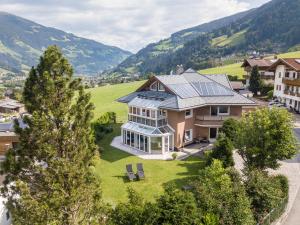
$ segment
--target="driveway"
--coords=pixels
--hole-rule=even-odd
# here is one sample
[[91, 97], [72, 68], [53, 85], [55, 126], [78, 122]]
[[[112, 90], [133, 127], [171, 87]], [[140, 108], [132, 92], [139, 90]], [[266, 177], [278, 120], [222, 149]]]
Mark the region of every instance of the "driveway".
[[[300, 208], [300, 192], [298, 187], [298, 190], [294, 199], [294, 200], [289, 199], [293, 202], [289, 202], [290, 206], [288, 205], [287, 211], [287, 215], [283, 217], [280, 224], [285, 225], [299, 225], [300, 223], [300, 214], [299, 216]], [[300, 129], [298, 126], [297, 122], [295, 123], [296, 127], [295, 130], [295, 134], [298, 140], [299, 143], [300, 141]], [[299, 154], [294, 158], [294, 162], [298, 164], [298, 168], [300, 164], [300, 154]], [[299, 183], [297, 184], [300, 185], [300, 172], [298, 172], [298, 176], [293, 179], [297, 179], [293, 182]]]
[[[285, 175], [288, 179], [289, 183], [289, 199], [287, 207], [285, 213], [281, 217], [276, 223], [278, 225], [300, 225], [300, 214], [299, 216], [300, 208], [300, 190], [299, 192], [300, 186], [300, 153], [298, 153], [293, 159], [282, 161], [279, 169], [274, 171], [275, 170], [270, 170], [270, 174], [281, 174]], [[243, 162], [240, 156], [235, 152], [233, 156], [235, 161], [235, 168], [239, 170], [243, 169]], [[300, 143], [300, 121], [297, 126], [295, 122], [296, 127], [294, 130], [299, 143]]]

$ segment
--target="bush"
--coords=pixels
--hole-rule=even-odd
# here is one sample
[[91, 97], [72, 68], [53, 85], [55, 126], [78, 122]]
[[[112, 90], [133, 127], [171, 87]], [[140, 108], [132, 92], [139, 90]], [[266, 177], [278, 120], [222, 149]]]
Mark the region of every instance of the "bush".
[[222, 133], [220, 133], [220, 135], [218, 137], [216, 143], [215, 141], [214, 147], [211, 154], [211, 158], [213, 159], [217, 159], [221, 161], [224, 167], [227, 167], [234, 166], [233, 153], [233, 146], [231, 140], [226, 136]]
[[266, 172], [253, 169], [250, 170], [246, 170], [245, 174], [246, 178], [245, 185], [247, 194], [250, 198], [253, 212], [255, 218], [258, 222], [262, 220], [271, 210], [278, 207], [281, 203], [283, 199], [287, 198], [288, 194], [288, 183], [287, 178], [281, 175], [277, 176], [269, 176]]
[[267, 96], [269, 100], [273, 98], [273, 92], [275, 91], [271, 90], [267, 92]]
[[229, 138], [234, 145], [235, 142], [238, 136], [239, 122], [238, 120], [231, 118], [224, 120], [223, 126], [220, 128], [220, 132], [224, 134], [225, 134], [225, 136]]
[[174, 161], [177, 157], [177, 153], [173, 152], [175, 153], [172, 153], [172, 158]]

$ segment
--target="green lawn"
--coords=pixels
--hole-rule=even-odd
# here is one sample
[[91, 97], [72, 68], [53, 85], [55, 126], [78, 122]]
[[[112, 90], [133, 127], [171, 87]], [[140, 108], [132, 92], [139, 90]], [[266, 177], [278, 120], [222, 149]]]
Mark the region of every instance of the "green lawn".
[[[204, 165], [203, 161], [197, 157], [190, 157], [184, 161], [143, 160], [137, 157], [121, 151], [110, 146], [112, 138], [120, 134], [120, 130], [119, 125], [116, 125], [114, 132], [106, 136], [101, 143], [101, 147], [104, 149], [101, 153], [101, 159], [97, 164], [95, 169], [96, 173], [100, 178], [102, 183], [101, 187], [102, 187], [104, 201], [114, 205], [118, 202], [124, 202], [127, 198], [127, 188], [131, 187], [141, 194], [147, 200], [152, 201], [163, 192], [163, 187], [169, 183], [173, 183], [180, 188], [191, 179], [198, 174], [198, 172]], [[125, 175], [125, 165], [131, 163], [133, 164], [135, 170], [135, 164], [139, 162], [143, 163], [145, 172], [146, 180], [129, 182]]]
[[202, 74], [225, 74], [237, 76], [241, 79], [244, 73], [243, 67], [242, 69], [241, 67], [241, 63], [233, 63], [235, 64], [231, 64], [224, 66], [211, 68], [198, 71]]
[[[226, 66], [216, 67], [202, 70], [198, 71], [203, 74], [225, 74], [237, 76], [240, 78], [243, 78], [244, 71], [242, 67], [241, 69], [241, 64], [243, 63], [233, 63], [235, 64], [224, 65]], [[278, 58], [300, 58], [300, 51], [294, 51], [296, 52], [291, 52], [280, 54], [279, 53]], [[271, 58], [273, 57], [269, 57], [267, 58]]]
[[121, 122], [126, 120], [127, 108], [126, 104], [119, 103], [115, 100], [120, 97], [124, 96], [134, 91], [144, 83], [146, 81], [136, 81], [138, 82], [126, 83], [122, 84], [110, 85], [105, 86], [96, 88], [88, 89], [92, 96], [91, 100], [94, 104], [96, 108], [94, 112], [95, 114], [95, 118], [97, 118], [102, 114], [109, 111], [116, 112], [118, 121]]

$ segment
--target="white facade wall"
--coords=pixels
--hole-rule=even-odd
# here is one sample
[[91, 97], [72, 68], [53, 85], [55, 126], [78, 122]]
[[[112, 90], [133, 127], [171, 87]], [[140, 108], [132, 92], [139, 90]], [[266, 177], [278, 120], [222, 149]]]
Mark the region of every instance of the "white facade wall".
[[[294, 92], [294, 93], [299, 92], [300, 94], [300, 87], [292, 86], [290, 85], [288, 86], [283, 83], [283, 78], [286, 79], [296, 79], [297, 77], [297, 72], [295, 71], [286, 71], [286, 69], [284, 65], [278, 65], [276, 69], [275, 75], [274, 90], [274, 96], [276, 96], [281, 102], [286, 104], [287, 108], [293, 108], [297, 110], [300, 110], [300, 97], [296, 96], [289, 95], [284, 93], [284, 92], [288, 87], [288, 90]], [[278, 86], [281, 86], [280, 90], [278, 90]], [[296, 78], [294, 77], [294, 73], [296, 73]], [[288, 76], [286, 76], [286, 73], [288, 73]]]

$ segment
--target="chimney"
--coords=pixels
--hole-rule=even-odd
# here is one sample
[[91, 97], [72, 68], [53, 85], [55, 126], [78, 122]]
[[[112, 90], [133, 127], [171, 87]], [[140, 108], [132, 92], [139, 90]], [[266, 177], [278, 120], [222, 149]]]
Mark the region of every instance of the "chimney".
[[181, 65], [177, 65], [175, 69], [175, 74], [178, 75], [182, 74], [184, 72], [184, 68], [182, 64]]

